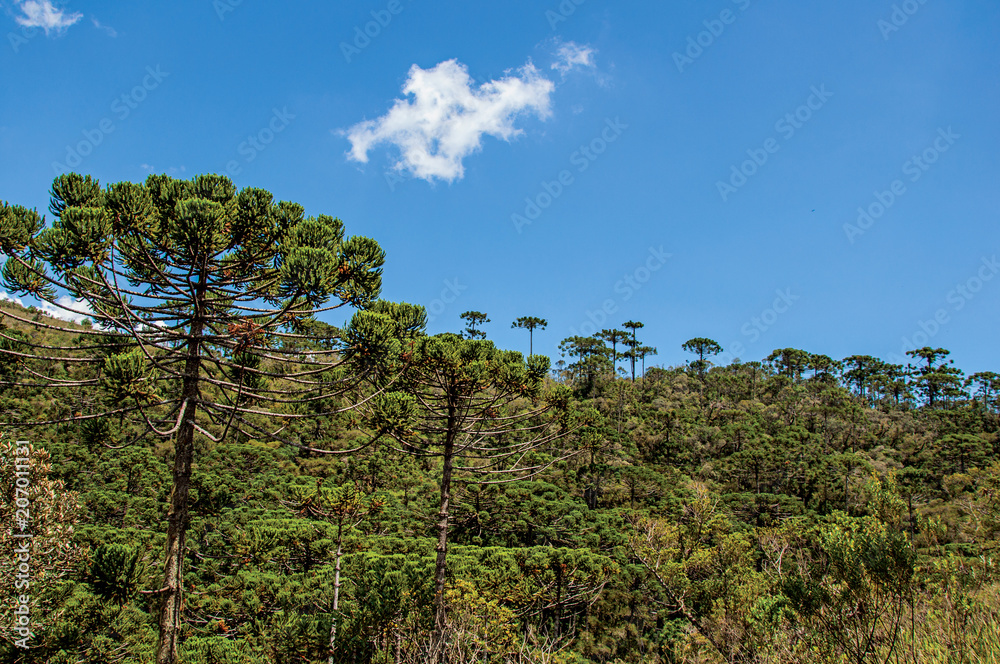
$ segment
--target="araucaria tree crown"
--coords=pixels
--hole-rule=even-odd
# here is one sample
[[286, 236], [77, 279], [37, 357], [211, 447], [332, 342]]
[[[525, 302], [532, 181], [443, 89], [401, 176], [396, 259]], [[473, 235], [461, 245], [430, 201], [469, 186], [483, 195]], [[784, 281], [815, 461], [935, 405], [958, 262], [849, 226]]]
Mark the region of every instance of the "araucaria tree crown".
[[[176, 662], [180, 617], [182, 568], [195, 433], [219, 442], [235, 431], [251, 438], [274, 437], [290, 421], [336, 409], [330, 398], [365, 377], [337, 370], [352, 352], [339, 341], [336, 330], [313, 319], [318, 312], [345, 306], [383, 311], [366, 316], [367, 347], [391, 345], [392, 332], [400, 327], [389, 320], [392, 307], [378, 302], [384, 253], [375, 241], [362, 237], [345, 238], [343, 223], [329, 216], [306, 217], [301, 205], [275, 201], [268, 191], [250, 188], [238, 191], [228, 178], [209, 174], [185, 181], [155, 174], [142, 183], [121, 182], [104, 188], [89, 177], [73, 174], [57, 177], [52, 186], [50, 211], [56, 217], [49, 227], [36, 211], [5, 203], [0, 208], [0, 251], [8, 257], [1, 272], [6, 289], [60, 306], [58, 288], [86, 305], [95, 324], [78, 347], [60, 348], [31, 343], [21, 335], [0, 331], [4, 360], [13, 360], [32, 387], [73, 388], [89, 411], [81, 414], [84, 436], [108, 437], [108, 413], [128, 423], [132, 440], [153, 434], [174, 440], [173, 488], [169, 502], [167, 546], [157, 663]], [[306, 444], [284, 432], [282, 440], [308, 448]], [[21, 325], [52, 327], [43, 321], [20, 320]], [[296, 412], [291, 403], [309, 409], [311, 413]]]

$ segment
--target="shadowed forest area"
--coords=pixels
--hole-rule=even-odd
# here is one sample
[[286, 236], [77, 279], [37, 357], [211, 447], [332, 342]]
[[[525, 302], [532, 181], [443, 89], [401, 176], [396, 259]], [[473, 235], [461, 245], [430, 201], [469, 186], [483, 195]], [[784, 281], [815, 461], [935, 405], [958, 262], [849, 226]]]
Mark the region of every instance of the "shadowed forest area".
[[[840, 360], [794, 348], [777, 349], [763, 361], [713, 365], [722, 347], [701, 336], [682, 343], [693, 359], [683, 367], [647, 367], [657, 350], [644, 344], [641, 321], [562, 342], [560, 361], [498, 348], [490, 341], [487, 313], [465, 312], [466, 330], [427, 336], [424, 308], [380, 299], [384, 254], [374, 240], [346, 235], [343, 223], [216, 176], [101, 185], [87, 177], [63, 174], [53, 183], [50, 225], [35, 211], [5, 202], [0, 210], [4, 286], [13, 295], [55, 302], [64, 291], [87, 302], [92, 317], [78, 326], [8, 301], [0, 303], [0, 494], [2, 598], [0, 660], [21, 663], [497, 663], [993, 662], [1000, 659], [1000, 581], [996, 564], [1000, 519], [1000, 373], [965, 374], [940, 347], [916, 349], [905, 367], [860, 354]], [[547, 321], [528, 315], [513, 322], [531, 343]], [[27, 606], [31, 638], [18, 632], [19, 606]], [[343, 306], [344, 326], [322, 322]], [[30, 553], [18, 555], [26, 529], [32, 534]], [[29, 565], [26, 587], [15, 585], [22, 563]]]

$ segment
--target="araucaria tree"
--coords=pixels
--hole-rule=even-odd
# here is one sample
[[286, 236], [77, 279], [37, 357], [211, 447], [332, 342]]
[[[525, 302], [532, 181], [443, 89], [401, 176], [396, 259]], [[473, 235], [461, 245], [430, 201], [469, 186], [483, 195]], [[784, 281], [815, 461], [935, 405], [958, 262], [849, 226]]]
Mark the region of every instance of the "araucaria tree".
[[617, 345], [622, 344], [629, 345], [630, 339], [629, 334], [621, 330], [613, 329], [605, 329], [593, 336], [611, 345], [612, 376], [617, 376], [617, 363], [619, 358], [627, 356], [628, 352], [620, 355], [617, 351]]
[[655, 356], [658, 352], [656, 348], [644, 345], [642, 345], [631, 350], [640, 361], [641, 359], [641, 375], [645, 376], [645, 358], [648, 356]]
[[697, 355], [699, 359], [691, 363], [697, 371], [700, 377], [704, 380], [705, 374], [711, 363], [705, 359], [706, 355], [715, 355], [721, 353], [723, 349], [716, 341], [706, 338], [694, 338], [687, 341], [682, 345], [682, 349]]
[[[414, 339], [401, 357], [409, 364], [402, 379], [408, 390], [384, 394], [370, 401], [370, 423], [378, 435], [393, 438], [399, 451], [440, 460], [440, 487], [435, 574], [435, 630], [427, 660], [438, 663], [448, 632], [445, 591], [449, 523], [453, 485], [460, 482], [482, 485], [525, 479], [544, 470], [566, 456], [552, 444], [568, 432], [568, 420], [550, 409], [554, 405], [563, 408], [568, 404], [564, 389], [543, 398], [542, 389], [550, 361], [542, 355], [526, 359], [518, 352], [500, 350], [490, 341], [464, 339], [452, 333]], [[354, 331], [349, 327], [344, 333], [349, 339]]]
[[[327, 413], [295, 414], [289, 404], [332, 403], [328, 398], [354, 386], [335, 367], [351, 351], [334, 343], [302, 353], [315, 313], [347, 305], [361, 309], [373, 306], [380, 291], [384, 253], [375, 241], [361, 237], [345, 238], [342, 222], [329, 216], [305, 217], [301, 205], [274, 201], [269, 191], [249, 188], [238, 191], [226, 177], [207, 175], [185, 181], [153, 175], [142, 184], [122, 182], [103, 189], [92, 178], [69, 173], [53, 181], [50, 210], [56, 218], [48, 228], [36, 211], [4, 203], [0, 210], [0, 251], [8, 257], [3, 267], [3, 284], [14, 293], [33, 296], [58, 306], [57, 287], [85, 303], [92, 313], [91, 343], [71, 348], [55, 348], [4, 334], [4, 354], [18, 359], [25, 384], [91, 395], [78, 401], [93, 406], [81, 415], [83, 434], [100, 437], [103, 427], [122, 422], [132, 441], [154, 435], [173, 440], [174, 451], [163, 587], [154, 592], [161, 599], [156, 664], [176, 663], [180, 633], [185, 536], [189, 519], [189, 493], [196, 438], [217, 442], [237, 432], [251, 438], [278, 437], [311, 450], [288, 432], [277, 433], [289, 420]], [[368, 332], [378, 332], [380, 314], [365, 312]], [[46, 323], [19, 319], [21, 323], [50, 328]]]
[[476, 311], [468, 311], [461, 314], [460, 318], [467, 321], [466, 332], [469, 339], [486, 339], [486, 333], [480, 329], [483, 324], [491, 322], [487, 314]]
[[[630, 348], [634, 350], [640, 346], [636, 336], [636, 331], [644, 327], [643, 323], [635, 321], [626, 321], [622, 326], [627, 329], [631, 330], [631, 339], [627, 342]], [[630, 353], [632, 379], [634, 383], [635, 377], [635, 363], [636, 357], [635, 353]]]
[[927, 407], [933, 408], [943, 398], [950, 398], [960, 395], [963, 382], [963, 372], [949, 365], [952, 361], [944, 362], [943, 359], [951, 352], [942, 348], [925, 347], [909, 351], [906, 354], [915, 359], [919, 358], [927, 363], [923, 366], [908, 366], [918, 389], [925, 398]]
[[548, 324], [547, 320], [541, 318], [530, 316], [525, 317], [520, 317], [512, 323], [512, 328], [529, 329], [529, 356], [533, 354], [533, 333], [534, 329], [539, 328], [544, 330]]

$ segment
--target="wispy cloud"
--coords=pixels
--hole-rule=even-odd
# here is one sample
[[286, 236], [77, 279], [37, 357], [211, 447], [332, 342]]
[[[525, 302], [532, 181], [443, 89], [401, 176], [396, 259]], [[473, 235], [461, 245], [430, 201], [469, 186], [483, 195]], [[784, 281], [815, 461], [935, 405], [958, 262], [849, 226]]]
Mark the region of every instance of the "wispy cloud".
[[343, 133], [353, 145], [348, 157], [367, 164], [369, 151], [378, 144], [396, 145], [401, 154], [394, 167], [429, 182], [437, 178], [451, 182], [464, 176], [463, 158], [482, 149], [482, 136], [487, 135], [507, 141], [524, 132], [514, 126], [518, 116], [534, 114], [543, 120], [550, 115], [551, 96], [555, 86], [529, 62], [513, 74], [475, 86], [465, 65], [452, 59], [425, 70], [416, 65], [412, 66], [402, 92], [409, 99], [397, 99], [385, 116], [356, 124]]
[[555, 55], [556, 60], [551, 66], [551, 68], [558, 71], [564, 76], [575, 68], [593, 68], [595, 65], [594, 57], [596, 53], [594, 49], [586, 45], [579, 45], [574, 42], [569, 42], [561, 44]]
[[62, 8], [58, 8], [49, 0], [15, 0], [16, 4], [22, 15], [15, 16], [15, 20], [23, 27], [42, 28], [47, 35], [53, 32], [59, 33], [83, 19], [83, 14], [77, 12], [69, 13]]
[[113, 27], [102, 24], [98, 19], [92, 17], [92, 23], [94, 27], [106, 33], [110, 37], [115, 39], [118, 35], [117, 31]]

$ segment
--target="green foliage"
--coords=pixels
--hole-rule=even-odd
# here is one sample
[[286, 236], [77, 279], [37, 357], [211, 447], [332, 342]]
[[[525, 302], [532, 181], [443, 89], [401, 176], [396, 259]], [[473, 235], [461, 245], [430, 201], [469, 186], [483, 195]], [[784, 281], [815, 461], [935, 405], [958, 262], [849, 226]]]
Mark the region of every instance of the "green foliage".
[[141, 571], [139, 567], [140, 549], [117, 544], [109, 544], [97, 548], [92, 554], [90, 581], [96, 595], [105, 600], [121, 605], [133, 598], [137, 592]]
[[511, 328], [527, 329], [529, 332], [529, 356], [533, 354], [533, 331], [537, 328], [544, 329], [548, 326], [548, 321], [544, 319], [532, 316], [520, 317], [513, 322]]
[[[177, 424], [193, 302], [172, 299], [192, 283], [178, 268], [179, 257], [210, 266], [199, 386], [199, 433], [193, 437], [184, 561], [180, 655], [188, 662], [427, 662], [443, 605], [448, 637], [441, 647], [449, 661], [653, 664], [684, 662], [988, 662], [1000, 658], [997, 550], [1000, 536], [1000, 429], [997, 374], [982, 371], [965, 379], [938, 348], [917, 349], [909, 369], [860, 354], [842, 360], [793, 348], [776, 350], [766, 361], [712, 366], [716, 342], [696, 337], [683, 346], [698, 357], [687, 367], [651, 369], [635, 382], [615, 376], [614, 363], [650, 354], [635, 336], [642, 324], [564, 340], [560, 347], [570, 364], [553, 379], [547, 358], [505, 351], [471, 333], [426, 336], [423, 308], [378, 300], [382, 253], [370, 240], [348, 238], [339, 219], [306, 216], [301, 207], [211, 175], [184, 182], [160, 176], [104, 188], [82, 176], [60, 176], [53, 185], [53, 224], [47, 228], [37, 213], [6, 204], [0, 210], [5, 281], [23, 293], [44, 292], [54, 276], [95, 306], [95, 326], [64, 324], [5, 301], [0, 329], [0, 403], [11, 440], [32, 439], [33, 639], [30, 651], [14, 648], [10, 611], [0, 616], [0, 661], [144, 663], [155, 659], [164, 573], [159, 557], [175, 481], [176, 433], [158, 436]], [[0, 519], [14, 520], [15, 445], [0, 445]], [[109, 246], [134, 293], [118, 302], [102, 279]], [[311, 307], [327, 302], [363, 306], [340, 327], [322, 321]], [[544, 330], [543, 320], [523, 316], [512, 327]], [[263, 302], [278, 310], [260, 315], [236, 308]], [[5, 553], [2, 571], [13, 579], [13, 558]], [[0, 540], [8, 554], [14, 545], [10, 529]], [[2, 598], [13, 607], [13, 587]]]
[[703, 377], [711, 363], [705, 359], [705, 355], [716, 355], [722, 352], [723, 348], [715, 340], [699, 337], [687, 341], [681, 346], [684, 350], [698, 355], [698, 360], [692, 363], [692, 367]]
[[468, 311], [461, 314], [460, 318], [467, 321], [467, 325], [465, 331], [469, 339], [486, 339], [486, 333], [478, 328], [486, 323], [491, 322], [486, 313], [475, 311]]
[[129, 399], [137, 401], [153, 401], [157, 399], [157, 395], [153, 386], [154, 374], [148, 362], [145, 352], [139, 347], [126, 352], [109, 356], [104, 363], [102, 379], [104, 386], [113, 401], [120, 402]]

